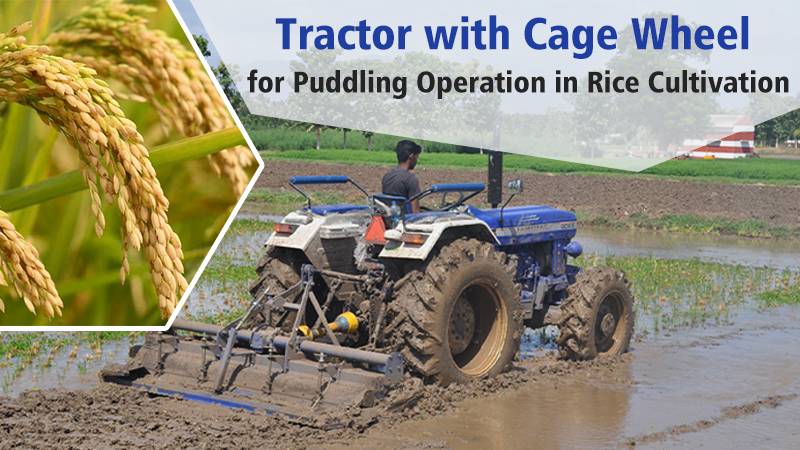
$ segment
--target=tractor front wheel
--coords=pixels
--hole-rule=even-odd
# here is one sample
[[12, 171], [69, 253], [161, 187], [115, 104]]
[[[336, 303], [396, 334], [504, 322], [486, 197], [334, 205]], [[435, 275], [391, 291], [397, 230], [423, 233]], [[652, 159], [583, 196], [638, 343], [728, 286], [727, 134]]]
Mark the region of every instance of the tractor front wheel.
[[632, 334], [634, 318], [633, 313], [633, 297], [623, 273], [606, 267], [587, 269], [577, 275], [575, 283], [568, 288], [568, 295], [560, 307], [559, 334], [557, 341], [561, 358], [573, 360], [588, 360], [600, 356], [612, 356], [619, 355], [628, 351]]
[[497, 375], [509, 367], [517, 351], [522, 330], [519, 287], [514, 280], [516, 265], [514, 260], [505, 253], [497, 252], [492, 244], [472, 239], [460, 239], [443, 246], [424, 267], [410, 273], [397, 282], [390, 308], [386, 333], [387, 339], [404, 357], [411, 370], [443, 385], [453, 382], [466, 382]]

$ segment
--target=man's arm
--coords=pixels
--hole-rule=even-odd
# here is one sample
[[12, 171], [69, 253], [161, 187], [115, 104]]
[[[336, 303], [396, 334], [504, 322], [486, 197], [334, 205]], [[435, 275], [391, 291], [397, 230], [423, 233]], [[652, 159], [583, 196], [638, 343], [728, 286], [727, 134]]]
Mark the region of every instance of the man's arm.
[[[421, 191], [419, 181], [415, 174], [411, 173], [411, 177], [409, 177], [409, 181], [408, 192], [409, 193], [408, 198], [418, 195]], [[412, 213], [416, 213], [420, 212], [419, 200], [412, 200], [411, 205]]]

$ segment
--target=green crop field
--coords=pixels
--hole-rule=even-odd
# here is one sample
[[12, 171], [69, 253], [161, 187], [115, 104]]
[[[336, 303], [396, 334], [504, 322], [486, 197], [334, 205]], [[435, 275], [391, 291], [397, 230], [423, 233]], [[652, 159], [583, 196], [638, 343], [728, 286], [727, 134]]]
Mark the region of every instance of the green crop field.
[[[260, 150], [295, 150], [314, 149], [316, 144], [316, 137], [314, 132], [306, 132], [297, 127], [289, 128], [270, 128], [248, 127], [248, 132], [255, 146]], [[346, 146], [343, 140], [343, 132], [339, 130], [325, 129], [320, 132], [321, 148], [367, 149], [369, 144], [366, 136], [358, 131], [348, 131]], [[386, 151], [394, 148], [398, 140], [405, 138], [382, 134], [374, 134], [372, 138], [372, 149]], [[451, 144], [417, 140], [428, 152], [451, 152], [456, 151], [456, 146]]]
[[[760, 159], [739, 159], [737, 160], [671, 160], [645, 170], [640, 174], [669, 177], [688, 178], [727, 182], [739, 182], [800, 185], [800, 160]], [[281, 159], [374, 164], [394, 164], [396, 159], [392, 151], [373, 151], [350, 149], [327, 149], [311, 150], [262, 151], [262, 156], [266, 159]], [[504, 158], [505, 169], [557, 173], [605, 174], [628, 175], [628, 172], [595, 166], [513, 154], [507, 154]], [[486, 155], [461, 153], [423, 153], [421, 160], [425, 166], [484, 169], [486, 164]]]

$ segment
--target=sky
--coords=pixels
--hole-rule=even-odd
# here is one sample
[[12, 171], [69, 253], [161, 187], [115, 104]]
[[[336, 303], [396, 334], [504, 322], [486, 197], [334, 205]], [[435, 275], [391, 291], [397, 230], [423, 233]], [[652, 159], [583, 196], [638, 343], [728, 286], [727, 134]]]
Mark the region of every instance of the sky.
[[211, 67], [216, 67], [220, 62], [219, 54], [211, 42], [207, 33], [200, 19], [197, 15], [189, 0], [173, 0], [175, 5], [190, 31], [194, 35], [203, 35], [209, 42], [209, 48], [211, 51], [211, 56], [207, 58]]
[[[173, 0], [191, 32], [215, 39], [210, 64], [219, 65], [221, 52], [227, 65], [263, 77], [288, 78], [295, 73], [307, 73], [320, 84], [338, 86], [338, 75], [351, 73], [348, 64], [357, 59], [363, 67], [373, 63], [379, 76], [388, 61], [408, 62], [412, 88], [418, 73], [434, 74], [449, 90], [455, 77], [468, 75], [462, 63], [477, 62], [488, 71], [513, 71], [513, 75], [551, 77], [557, 74], [585, 77], [587, 73], [609, 69], [609, 75], [635, 77], [644, 85], [653, 71], [663, 68], [678, 73], [682, 59], [665, 50], [649, 49], [627, 55], [621, 45], [619, 61], [627, 64], [612, 71], [607, 65], [617, 51], [595, 51], [593, 58], [575, 59], [572, 52], [590, 40], [596, 43], [597, 26], [609, 25], [621, 30], [620, 43], [634, 39], [628, 23], [641, 16], [662, 16], [658, 11], [681, 11], [681, 18], [691, 24], [748, 30], [749, 47], [732, 50], [715, 47], [706, 63], [690, 60], [688, 66], [718, 75], [736, 75], [752, 68], [765, 75], [797, 75], [800, 71], [798, 60], [786, 57], [800, 34], [793, 17], [775, 12], [790, 7], [790, 0], [764, 0], [765, 8], [744, 0], [730, 0], [724, 9], [697, 0], [643, 0], [639, 2], [609, 2], [601, 0], [575, 0], [566, 4], [548, 2], [520, 3], [513, 0], [442, 2], [407, 0], [401, 7], [387, 8], [384, 3], [367, 0], [348, 0], [345, 4], [318, 0], [241, 0], [233, 3], [214, 0]], [[704, 119], [690, 113], [712, 114], [746, 109], [751, 96], [738, 92], [708, 95], [708, 102], [696, 102], [693, 93], [654, 98], [645, 88], [642, 95], [609, 92], [604, 100], [589, 92], [564, 94], [554, 89], [534, 93], [526, 91], [480, 97], [468, 108], [458, 108], [458, 96], [450, 102], [430, 103], [418, 88], [409, 101], [391, 103], [391, 120], [381, 119], [387, 112], [385, 93], [362, 97], [368, 101], [354, 108], [354, 98], [338, 87], [327, 88], [330, 92], [317, 95], [309, 88], [293, 90], [295, 100], [278, 102], [286, 107], [281, 109], [271, 102], [284, 99], [289, 89], [257, 92], [243, 76], [236, 84], [252, 113], [287, 119], [413, 137], [483, 148], [499, 126], [496, 122], [474, 118], [492, 118], [499, 111], [507, 122], [503, 136], [506, 151], [570, 160], [582, 159], [584, 146], [597, 142], [613, 144], [621, 126], [652, 131], [631, 133], [625, 154], [609, 153], [605, 163], [593, 160], [594, 164], [638, 170], [672, 156], [664, 151], [651, 158], [652, 133], [661, 132], [678, 144], [688, 137], [695, 138]], [[465, 49], [429, 50], [424, 32], [410, 33], [406, 47], [380, 51], [374, 48], [350, 51], [336, 56], [335, 64], [319, 60], [314, 67], [301, 58], [314, 55], [298, 52], [298, 46], [284, 43], [284, 28], [278, 25], [278, 18], [296, 18], [292, 36], [299, 36], [298, 27], [312, 25], [312, 36], [332, 27], [351, 26], [361, 20], [393, 28], [410, 23], [418, 30], [439, 25], [458, 31], [463, 29], [456, 24], [492, 14], [508, 27], [513, 37], [507, 50], [485, 51], [468, 44]], [[523, 127], [513, 120], [517, 113], [560, 119], [554, 112], [572, 112], [578, 104], [581, 128], [562, 120], [557, 128], [543, 128], [533, 121]], [[525, 40], [532, 18], [538, 18], [535, 38], [539, 42], [563, 35], [548, 51], [532, 47]], [[758, 122], [796, 108], [797, 97], [790, 102], [768, 102], [775, 110], [758, 112], [762, 117], [751, 117]], [[412, 52], [421, 51], [436, 58], [422, 59]], [[750, 18], [746, 29], [744, 16]], [[613, 99], [612, 109], [605, 105]], [[410, 59], [395, 58], [407, 54]], [[305, 72], [293, 68], [306, 67]]]

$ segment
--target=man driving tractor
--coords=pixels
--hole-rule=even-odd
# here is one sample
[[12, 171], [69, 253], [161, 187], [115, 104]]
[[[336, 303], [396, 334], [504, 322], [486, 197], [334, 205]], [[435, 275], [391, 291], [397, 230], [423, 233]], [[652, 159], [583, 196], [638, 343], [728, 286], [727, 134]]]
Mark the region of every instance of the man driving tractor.
[[[407, 199], [421, 192], [419, 180], [413, 172], [422, 149], [419, 145], [412, 141], [408, 140], [402, 140], [397, 143], [396, 152], [398, 162], [398, 166], [388, 171], [382, 179], [382, 192], [387, 195], [398, 196], [403, 197]], [[411, 212], [416, 213], [420, 211], [418, 199], [411, 202]]]

